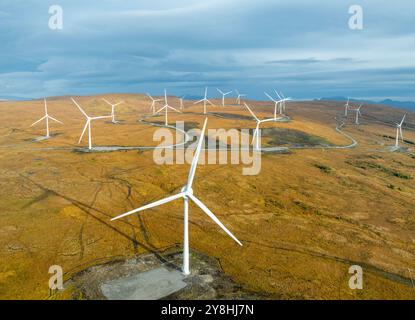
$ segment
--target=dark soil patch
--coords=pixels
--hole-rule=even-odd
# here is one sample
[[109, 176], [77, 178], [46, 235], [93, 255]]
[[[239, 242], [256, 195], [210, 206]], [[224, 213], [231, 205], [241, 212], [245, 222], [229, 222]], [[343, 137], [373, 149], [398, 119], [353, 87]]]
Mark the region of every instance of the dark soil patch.
[[295, 147], [313, 147], [318, 146], [325, 147], [330, 146], [329, 142], [323, 138], [317, 136], [311, 135], [301, 131], [292, 129], [274, 128], [266, 128], [261, 130], [261, 136], [266, 137], [272, 138], [268, 142], [268, 146], [281, 146], [287, 145]]
[[210, 112], [209, 114], [219, 117], [227, 119], [234, 119], [249, 120], [253, 120], [253, 117], [251, 116], [249, 116], [237, 114], [226, 113]]
[[365, 170], [371, 169], [375, 169], [382, 172], [395, 177], [402, 179], [409, 180], [413, 178], [409, 175], [393, 169], [392, 168], [388, 168], [380, 164], [373, 162], [369, 161], [357, 160], [353, 161], [349, 160], [346, 163], [355, 167]]

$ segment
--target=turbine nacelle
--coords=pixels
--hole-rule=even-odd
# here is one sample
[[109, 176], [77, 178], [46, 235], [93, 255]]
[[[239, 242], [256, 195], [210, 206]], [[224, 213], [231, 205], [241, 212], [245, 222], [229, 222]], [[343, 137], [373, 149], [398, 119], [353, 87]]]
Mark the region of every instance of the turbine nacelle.
[[190, 197], [188, 196], [193, 195], [193, 189], [191, 187], [185, 186], [183, 188], [182, 186], [181, 193], [185, 194], [183, 195], [188, 197]]

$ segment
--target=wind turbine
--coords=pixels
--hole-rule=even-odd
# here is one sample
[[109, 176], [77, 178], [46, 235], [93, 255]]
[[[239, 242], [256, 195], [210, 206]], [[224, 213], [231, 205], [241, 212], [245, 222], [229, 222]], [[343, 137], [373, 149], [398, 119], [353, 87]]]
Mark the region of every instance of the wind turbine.
[[179, 113], [181, 113], [180, 111], [170, 106], [167, 101], [167, 96], [166, 89], [164, 90], [165, 96], [165, 105], [155, 113], [159, 114], [162, 110], [165, 110], [165, 124], [167, 127], [168, 123], [168, 109], [171, 109]]
[[256, 150], [260, 150], [259, 141], [260, 138], [259, 131], [260, 124], [265, 122], [274, 121], [274, 119], [268, 119], [260, 120], [253, 112], [248, 105], [244, 102], [245, 107], [247, 108], [256, 121], [257, 122], [256, 127], [255, 131], [254, 129], [252, 144], [254, 145], [254, 140], [255, 142], [255, 148]]
[[345, 106], [345, 117], [347, 117], [348, 116], [349, 104], [350, 99], [348, 97], [347, 103], [343, 106]]
[[115, 107], [125, 102], [123, 101], [119, 102], [115, 104], [112, 104], [104, 98], [102, 100], [106, 102], [106, 103], [112, 107], [111, 114], [112, 119], [112, 123], [116, 123], [118, 121], [115, 121]]
[[221, 91], [220, 89], [216, 88], [218, 92], [222, 94], [222, 105], [224, 108], [225, 104], [225, 96], [230, 94], [231, 92], [232, 94], [232, 91], [226, 92]]
[[236, 102], [239, 106], [241, 103], [241, 97], [244, 97], [248, 95], [239, 93], [239, 91], [237, 90], [234, 91], [237, 93], [237, 97]]
[[272, 101], [274, 102], [274, 121], [278, 120], [277, 119], [277, 112], [278, 106], [281, 102], [282, 104], [282, 100], [276, 100], [272, 97], [266, 92], [264, 92], [267, 97]]
[[286, 98], [282, 92], [278, 93], [274, 88], [274, 90], [280, 100], [280, 114], [281, 114], [285, 113], [286, 109], [286, 101], [290, 101], [293, 99], [289, 98]]
[[79, 144], [82, 140], [82, 139], [88, 127], [88, 147], [90, 151], [92, 148], [92, 140], [91, 125], [91, 121], [94, 120], [102, 119], [107, 118], [112, 118], [112, 116], [103, 116], [91, 117], [86, 114], [86, 113], [80, 106], [72, 97], [71, 99], [81, 112], [86, 118], [86, 123], [83, 130], [79, 140], [78, 143]]
[[396, 133], [396, 138], [395, 147], [399, 147], [399, 135], [401, 138], [402, 142], [404, 142], [403, 134], [402, 130], [402, 126], [404, 122], [406, 115], [406, 113], [403, 117], [402, 121], [400, 123], [396, 123], [397, 130]]
[[187, 96], [185, 95], [179, 98], [180, 104], [180, 109], [183, 110], [184, 108], [184, 98]]
[[206, 105], [207, 101], [210, 105], [214, 106], [213, 105], [210, 101], [211, 100], [207, 99], [207, 93], [208, 89], [206, 86], [205, 91], [205, 93], [204, 98], [200, 100], [195, 102], [194, 104], [199, 104], [197, 103], [203, 102], [204, 104], [204, 114], [206, 114]]
[[184, 230], [183, 253], [183, 272], [186, 276], [190, 274], [189, 257], [189, 214], [188, 216], [189, 199], [191, 200], [221, 228], [236, 242], [242, 247], [242, 244], [220, 221], [199, 199], [194, 196], [192, 186], [201, 150], [204, 140], [204, 135], [207, 123], [207, 119], [206, 117], [203, 127], [193, 159], [188, 177], [187, 184], [182, 188], [180, 193], [154, 202], [120, 215], [110, 220], [113, 221], [122, 218], [126, 216], [170, 202], [174, 200], [182, 198], [184, 202]]
[[44, 106], [45, 114], [43, 117], [32, 124], [31, 127], [35, 125], [43, 120], [46, 120], [46, 134], [45, 138], [49, 138], [50, 137], [49, 130], [49, 119], [50, 119], [56, 122], [63, 124], [62, 122], [48, 115], [47, 102], [45, 98], [44, 99]]
[[361, 111], [360, 113], [360, 109], [361, 109], [363, 105], [361, 103], [359, 107], [355, 109], [351, 109], [351, 110], [356, 112], [356, 115], [355, 122], [358, 126], [359, 124], [359, 115], [362, 116]]
[[151, 107], [150, 105], [150, 110], [152, 110], [153, 116], [156, 112], [155, 111], [155, 106], [156, 102], [159, 102], [164, 100], [162, 99], [154, 99], [151, 95], [147, 93], [146, 95], [152, 100]]

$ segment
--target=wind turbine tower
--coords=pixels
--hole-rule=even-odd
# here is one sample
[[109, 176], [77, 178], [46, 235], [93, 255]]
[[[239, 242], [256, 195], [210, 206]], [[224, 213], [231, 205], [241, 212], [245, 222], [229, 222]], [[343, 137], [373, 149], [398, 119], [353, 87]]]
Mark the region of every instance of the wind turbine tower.
[[241, 97], [245, 97], [247, 96], [246, 94], [242, 94], [237, 90], [234, 91], [237, 93], [237, 97], [236, 102], [239, 106], [241, 103]]
[[402, 129], [402, 126], [404, 122], [406, 115], [406, 113], [403, 117], [402, 121], [400, 123], [396, 123], [396, 128], [397, 128], [396, 132], [396, 136], [395, 147], [398, 148], [399, 146], [399, 136], [401, 139], [403, 143], [404, 141]]

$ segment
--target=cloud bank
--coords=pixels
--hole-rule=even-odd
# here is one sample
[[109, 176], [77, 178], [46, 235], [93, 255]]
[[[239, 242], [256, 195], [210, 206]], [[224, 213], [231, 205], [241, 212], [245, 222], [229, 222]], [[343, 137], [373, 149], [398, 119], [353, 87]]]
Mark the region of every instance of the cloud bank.
[[75, 94], [90, 94], [110, 92], [149, 92], [159, 95], [166, 86], [170, 94], [202, 95], [204, 85], [232, 90], [236, 88], [254, 98], [264, 98], [263, 91], [277, 88], [298, 99], [335, 95], [369, 98], [415, 99], [415, 40], [413, 22], [415, 3], [407, 1], [363, 0], [357, 1], [364, 9], [364, 29], [357, 31], [350, 30], [348, 26], [350, 1], [325, 1], [294, 0], [290, 1], [262, 0], [193, 1], [187, 0], [170, 1], [102, 0], [98, 1], [56, 0], [55, 4], [63, 7], [64, 30], [49, 30], [49, 3], [30, 0], [3, 0], [0, 4], [0, 96], [35, 97]]

